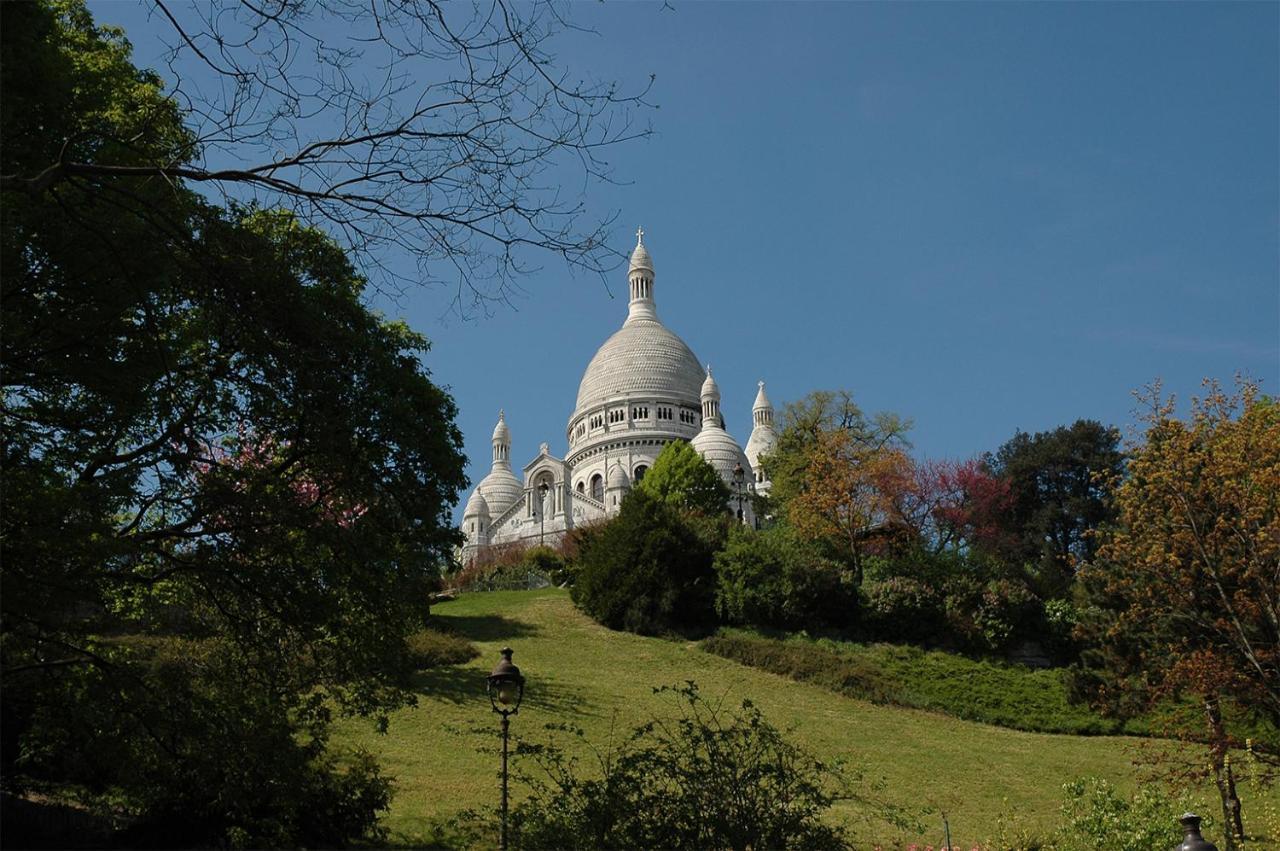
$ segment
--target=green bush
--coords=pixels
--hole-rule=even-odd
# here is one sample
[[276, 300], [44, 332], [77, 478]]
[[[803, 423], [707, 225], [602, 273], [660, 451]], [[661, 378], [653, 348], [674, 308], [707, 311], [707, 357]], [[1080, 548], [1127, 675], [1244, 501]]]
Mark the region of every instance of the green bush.
[[1142, 786], [1133, 794], [1126, 796], [1120, 794], [1107, 780], [1095, 777], [1085, 777], [1066, 783], [1063, 788], [1065, 800], [1062, 807], [1063, 823], [1055, 838], [1054, 851], [1095, 851], [1102, 848], [1111, 851], [1147, 851], [1177, 847], [1184, 835], [1176, 818], [1189, 808], [1188, 801], [1172, 799], [1149, 785]]
[[985, 581], [965, 574], [949, 578], [944, 587], [945, 639], [941, 643], [964, 649], [982, 652], [1004, 652], [1018, 641], [1043, 635], [1044, 611], [1042, 602], [1021, 579], [998, 578]]
[[411, 664], [416, 671], [445, 665], [461, 664], [479, 656], [479, 650], [468, 640], [448, 632], [428, 628], [413, 634], [406, 640]]
[[898, 576], [875, 582], [866, 583], [863, 588], [864, 600], [864, 622], [866, 634], [880, 640], [923, 642], [937, 641], [943, 631], [943, 600], [931, 585], [919, 580]]
[[844, 572], [839, 564], [824, 558], [812, 547], [797, 539], [787, 526], [779, 525], [761, 532], [739, 527], [714, 559], [717, 580], [716, 609], [722, 619], [731, 624], [792, 629], [820, 626], [837, 627], [849, 624], [856, 617], [856, 597], [844, 583]]
[[584, 542], [579, 553], [578, 576], [571, 593], [577, 606], [607, 627], [645, 634], [652, 634], [707, 625], [713, 621], [714, 576], [711, 551], [675, 510], [637, 489], [624, 500], [619, 515]]
[[621, 743], [597, 752], [597, 764], [589, 777], [556, 745], [524, 749], [536, 771], [521, 771], [531, 793], [513, 812], [514, 846], [523, 849], [706, 849], [839, 849], [851, 847], [843, 828], [825, 823], [821, 817], [837, 799], [853, 804], [866, 814], [901, 826], [900, 812], [863, 795], [858, 779], [822, 762], [786, 739], [748, 700], [735, 711], [702, 698], [693, 682], [681, 687], [654, 690], [673, 699], [677, 711], [669, 717], [658, 717], [634, 729]]

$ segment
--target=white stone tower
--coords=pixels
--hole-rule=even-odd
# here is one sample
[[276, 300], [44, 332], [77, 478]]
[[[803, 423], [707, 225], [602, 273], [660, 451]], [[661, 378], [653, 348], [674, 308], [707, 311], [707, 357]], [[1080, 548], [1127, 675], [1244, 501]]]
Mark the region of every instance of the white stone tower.
[[772, 451], [776, 447], [777, 435], [774, 426], [774, 410], [766, 394], [764, 381], [759, 381], [758, 392], [752, 409], [753, 429], [748, 441], [745, 452], [754, 473], [755, 491], [762, 495], [768, 495], [771, 485], [760, 461], [760, 456]]
[[[691, 442], [691, 446], [717, 471], [731, 491], [730, 506], [736, 513], [740, 494], [742, 499], [743, 523], [754, 524], [754, 516], [749, 497], [754, 475], [750, 462], [737, 442], [724, 428], [720, 410], [721, 395], [717, 384], [708, 365], [701, 390], [702, 412], [701, 429]], [[744, 473], [742, 482], [736, 481], [735, 474], [739, 465]]]

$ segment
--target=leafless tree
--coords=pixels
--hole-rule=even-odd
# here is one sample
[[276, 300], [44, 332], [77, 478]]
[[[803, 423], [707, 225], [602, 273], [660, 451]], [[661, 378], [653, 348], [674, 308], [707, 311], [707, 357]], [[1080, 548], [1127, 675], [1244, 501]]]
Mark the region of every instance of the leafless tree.
[[[396, 290], [422, 281], [454, 284], [453, 309], [464, 316], [508, 298], [541, 251], [558, 255], [574, 268], [603, 274], [622, 259], [606, 242], [612, 216], [590, 214], [584, 201], [588, 187], [613, 178], [605, 153], [613, 146], [651, 133], [644, 116], [652, 76], [634, 92], [623, 93], [615, 83], [572, 79], [549, 50], [557, 35], [576, 28], [553, 2], [514, 3], [509, 0], [445, 3], [426, 0], [150, 0], [154, 14], [165, 27], [169, 93], [184, 107], [194, 136], [190, 149], [172, 161], [141, 164], [76, 160], [69, 144], [60, 159], [38, 173], [3, 175], [0, 186], [42, 193], [69, 179], [89, 185], [161, 179], [197, 185], [216, 198], [291, 208], [304, 222], [324, 227], [345, 245], [378, 285]], [[416, 274], [406, 274], [406, 256], [415, 262]]]

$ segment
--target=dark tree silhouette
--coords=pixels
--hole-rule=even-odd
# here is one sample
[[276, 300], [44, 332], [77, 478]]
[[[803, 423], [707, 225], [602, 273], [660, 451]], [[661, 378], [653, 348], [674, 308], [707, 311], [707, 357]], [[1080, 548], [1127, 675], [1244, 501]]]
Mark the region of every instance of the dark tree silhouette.
[[[452, 307], [463, 315], [509, 297], [520, 275], [534, 268], [538, 252], [551, 252], [579, 269], [602, 274], [622, 259], [606, 242], [611, 218], [589, 216], [583, 198], [588, 185], [612, 178], [605, 152], [617, 143], [645, 136], [646, 85], [626, 94], [614, 83], [578, 79], [559, 67], [550, 49], [558, 33], [576, 28], [553, 3], [512, 4], [504, 0], [455, 4], [385, 0], [274, 0], [181, 4], [152, 0], [155, 14], [173, 33], [167, 41], [167, 92], [182, 107], [191, 138], [166, 158], [132, 156], [115, 161], [97, 155], [106, 147], [128, 147], [130, 139], [106, 139], [87, 133], [61, 140], [56, 159], [0, 177], [0, 187], [43, 195], [71, 182], [85, 189], [134, 194], [145, 181], [189, 182], [222, 200], [289, 208], [301, 222], [329, 231], [380, 286], [397, 290], [424, 281], [456, 284]], [[410, 282], [395, 257], [414, 259], [418, 275]]]

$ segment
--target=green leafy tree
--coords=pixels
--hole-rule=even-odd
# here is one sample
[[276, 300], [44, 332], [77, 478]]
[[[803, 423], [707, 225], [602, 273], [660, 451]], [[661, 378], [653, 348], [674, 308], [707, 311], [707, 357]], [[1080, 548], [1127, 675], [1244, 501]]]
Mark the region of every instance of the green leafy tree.
[[1099, 541], [1095, 533], [1116, 516], [1110, 492], [1125, 470], [1119, 431], [1091, 420], [1080, 420], [1070, 425], [1032, 435], [1019, 431], [985, 461], [995, 475], [1008, 483], [1010, 504], [1003, 514], [1006, 544], [998, 555], [1016, 565], [1029, 565], [1035, 570], [1040, 593], [1047, 598], [1064, 596], [1079, 566], [1095, 558]]
[[688, 442], [677, 440], [664, 447], [637, 487], [661, 502], [679, 509], [709, 515], [725, 513], [730, 493], [727, 486], [716, 471]]
[[711, 550], [677, 510], [639, 490], [634, 491], [624, 501], [619, 515], [584, 541], [579, 553], [577, 578], [571, 596], [580, 607], [599, 622], [611, 628], [650, 634], [706, 625], [712, 621], [715, 585]]
[[[5, 181], [1, 241], [4, 507], [0, 523], [1, 780], [7, 793], [68, 789], [126, 819], [127, 844], [335, 845], [373, 833], [390, 788], [370, 758], [332, 753], [327, 734], [333, 713], [379, 716], [411, 701], [407, 637], [421, 628], [438, 567], [458, 542], [449, 513], [465, 480], [453, 401], [430, 382], [421, 362], [428, 342], [402, 324], [381, 319], [363, 305], [364, 280], [330, 239], [285, 213], [212, 205], [174, 178], [65, 170], [48, 182]], [[52, 163], [181, 165], [194, 154], [195, 140], [155, 76], [132, 67], [128, 44], [118, 31], [97, 28], [81, 4], [3, 4], [1, 159], [3, 175], [38, 174]], [[19, 828], [6, 820], [6, 845]]]

